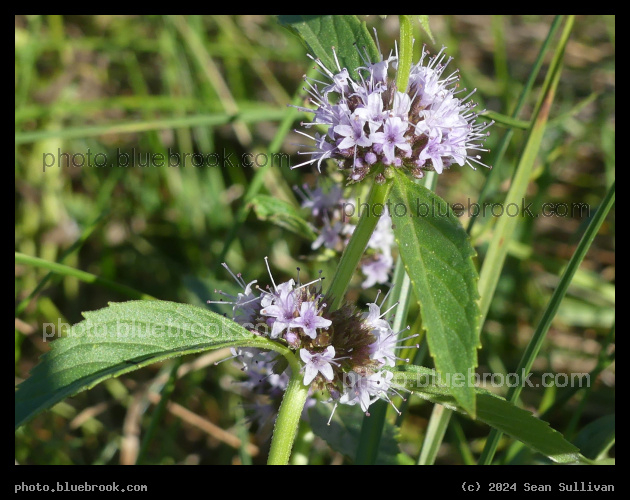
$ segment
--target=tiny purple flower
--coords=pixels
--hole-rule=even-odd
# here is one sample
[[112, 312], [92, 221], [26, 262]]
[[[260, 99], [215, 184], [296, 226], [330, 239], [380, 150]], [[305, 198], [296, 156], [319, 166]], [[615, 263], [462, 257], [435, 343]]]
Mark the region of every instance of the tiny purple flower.
[[302, 328], [305, 334], [314, 340], [317, 334], [316, 331], [317, 328], [326, 328], [333, 324], [331, 320], [326, 319], [319, 315], [318, 305], [317, 302], [302, 302], [300, 309], [300, 315], [290, 322], [289, 326], [293, 328]]
[[390, 329], [386, 330], [380, 330], [380, 333], [377, 337], [377, 341], [373, 344], [370, 345], [370, 358], [375, 360], [387, 366], [394, 366], [395, 364], [396, 357], [394, 353], [394, 348], [397, 343], [397, 335]]
[[311, 190], [306, 183], [300, 188], [294, 188], [303, 201], [301, 207], [310, 209], [313, 217], [322, 217], [338, 208], [343, 198], [343, 193], [341, 188], [337, 185], [333, 185], [328, 191], [324, 191], [321, 187]]
[[407, 121], [411, 105], [411, 99], [409, 95], [405, 93], [400, 92], [396, 92], [394, 96], [393, 106], [391, 113], [395, 116], [401, 118], [402, 120]]
[[367, 98], [367, 103], [365, 107], [357, 108], [354, 113], [356, 116], [360, 117], [363, 121], [368, 123], [371, 133], [375, 133], [382, 124], [383, 118], [384, 118], [382, 97], [376, 93], [372, 93]]
[[381, 315], [380, 307], [375, 303], [368, 303], [369, 313], [365, 317], [365, 322], [371, 329], [387, 331], [390, 331], [390, 326], [387, 320], [381, 318], [385, 313]]
[[295, 300], [293, 292], [294, 280], [289, 281], [277, 286], [275, 293], [266, 293], [261, 302], [263, 309], [259, 312], [263, 315], [275, 318], [270, 336], [273, 339], [277, 338], [282, 331], [288, 327], [294, 318], [295, 304]]
[[364, 127], [365, 121], [356, 116], [350, 120], [350, 124], [337, 125], [334, 129], [335, 133], [344, 138], [337, 144], [337, 148], [341, 150], [352, 148], [356, 146], [366, 147], [372, 145], [372, 140], [365, 135]]
[[360, 406], [363, 412], [367, 413], [369, 406], [379, 398], [375, 397], [372, 397], [369, 377], [362, 376], [354, 372], [350, 372], [347, 378], [350, 379], [350, 384], [346, 388], [339, 400], [340, 403], [352, 406], [358, 403]]
[[362, 284], [362, 288], [368, 288], [377, 283], [382, 284], [387, 282], [389, 278], [389, 274], [393, 265], [393, 259], [390, 254], [376, 254], [375, 259], [362, 265], [361, 268], [362, 273], [366, 276], [366, 280]]
[[334, 377], [333, 369], [331, 363], [334, 363], [335, 350], [333, 346], [328, 346], [324, 353], [312, 353], [306, 349], [300, 349], [300, 356], [305, 365], [304, 385], [310, 385], [310, 384], [320, 372], [327, 380], [332, 381]]
[[404, 136], [409, 124], [397, 116], [393, 116], [386, 119], [383, 132], [376, 132], [370, 136], [373, 142], [382, 144], [383, 152], [388, 163], [391, 164], [394, 162], [395, 154], [395, 148], [408, 152], [412, 151], [408, 141]]
[[442, 173], [443, 169], [443, 162], [442, 157], [444, 154], [444, 147], [441, 142], [441, 134], [436, 134], [432, 137], [429, 137], [429, 140], [426, 146], [420, 154], [417, 163], [419, 167], [425, 164], [427, 160], [431, 160], [433, 167], [438, 174]]
[[341, 241], [341, 237], [340, 234], [344, 227], [342, 222], [338, 221], [333, 224], [326, 220], [321, 230], [319, 235], [316, 240], [312, 243], [311, 247], [314, 251], [323, 244], [326, 248], [330, 248], [334, 249]]

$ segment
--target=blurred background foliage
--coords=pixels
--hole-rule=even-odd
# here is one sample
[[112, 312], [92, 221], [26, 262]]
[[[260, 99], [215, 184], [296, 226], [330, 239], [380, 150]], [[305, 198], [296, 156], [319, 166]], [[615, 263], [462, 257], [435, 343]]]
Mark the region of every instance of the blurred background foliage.
[[[263, 257], [269, 255], [277, 280], [292, 278], [298, 265], [312, 278], [321, 269], [330, 276], [337, 261], [317, 262], [307, 240], [249, 214], [242, 226], [236, 226], [244, 195], [257, 169], [238, 165], [243, 153], [265, 153], [274, 138], [282, 138], [281, 149], [297, 165], [299, 136], [291, 131], [283, 138], [277, 129], [311, 64], [300, 41], [270, 16], [16, 16], [15, 25], [15, 250], [83, 270], [162, 299], [199, 304], [217, 298], [214, 288], [235, 289], [220, 263], [222, 254], [234, 270], [267, 283]], [[610, 16], [578, 16], [567, 50], [564, 70], [526, 202], [537, 215], [545, 202], [567, 204], [569, 215], [522, 219], [482, 333], [479, 371], [507, 373], [515, 367], [548, 299], [590, 218], [586, 210], [571, 212], [572, 204], [588, 203], [591, 216], [615, 176], [615, 19]], [[161, 390], [171, 369], [181, 370], [153, 439], [142, 453], [146, 463], [214, 464], [264, 462], [266, 455], [265, 429], [248, 426], [242, 402], [233, 381], [239, 370], [227, 363], [212, 365], [224, 352], [154, 366], [107, 382], [55, 406], [16, 432], [16, 462], [26, 464], [135, 463]], [[588, 425], [609, 424], [614, 410], [614, 338], [615, 266], [613, 209], [570, 287], [534, 366], [534, 382], [542, 372], [595, 374], [590, 390], [574, 391], [555, 387], [524, 390], [521, 401], [572, 440]], [[475, 99], [480, 107], [510, 115], [552, 21], [552, 16], [430, 16], [437, 51], [444, 44], [461, 72], [463, 86], [478, 89]], [[81, 312], [130, 298], [109, 288], [54, 275], [33, 295], [46, 270], [15, 264], [15, 383], [22, 381], [48, 346], [41, 336], [44, 325], [80, 322]], [[455, 417], [436, 463], [466, 463], [481, 450], [488, 427]], [[450, 203], [474, 203], [482, 188], [488, 171], [454, 167], [439, 178], [437, 193]], [[311, 169], [266, 168], [262, 191], [298, 206], [292, 186], [317, 180]], [[231, 157], [235, 167], [142, 167], [147, 154], [215, 153]], [[400, 432], [401, 450], [415, 457], [425, 432], [432, 406], [414, 401]], [[503, 201], [525, 136], [517, 129], [489, 193], [489, 201]], [[398, 17], [361, 16], [369, 25], [377, 28], [382, 49], [388, 53], [398, 35]], [[310, 463], [343, 463], [346, 459], [304, 430]], [[482, 259], [492, 231], [493, 216], [476, 222], [472, 239]], [[531, 456], [504, 438], [497, 458], [510, 463], [531, 462]], [[60, 153], [87, 161], [87, 153], [105, 155], [108, 167], [67, 166]], [[362, 305], [373, 299], [377, 290], [361, 291], [359, 275], [349, 297]], [[135, 156], [135, 167], [118, 167], [119, 152]], [[495, 146], [507, 129], [495, 125], [488, 145]], [[535, 92], [519, 118], [527, 119], [537, 97]], [[225, 252], [225, 243], [234, 227], [236, 236]], [[413, 325], [419, 310], [410, 310], [409, 323]], [[417, 39], [430, 44], [417, 25]]]

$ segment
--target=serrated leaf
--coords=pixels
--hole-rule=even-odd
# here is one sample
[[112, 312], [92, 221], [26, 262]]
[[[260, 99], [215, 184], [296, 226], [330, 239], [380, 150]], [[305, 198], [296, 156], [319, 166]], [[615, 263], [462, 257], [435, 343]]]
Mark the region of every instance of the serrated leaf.
[[[579, 453], [579, 449], [564, 438], [562, 434], [550, 427], [548, 423], [535, 417], [531, 412], [520, 408], [500, 397], [480, 388], [473, 388], [477, 395], [477, 419], [506, 434], [520, 441], [530, 448], [545, 455], [555, 462], [562, 463], [588, 463], [588, 460]], [[392, 380], [394, 384], [404, 387], [420, 397], [429, 401], [463, 413], [461, 405], [451, 394], [452, 389], [440, 383], [441, 377], [432, 369], [411, 365], [398, 367], [393, 371], [394, 375]]]
[[357, 68], [365, 65], [357, 49], [366, 50], [372, 62], [378, 61], [381, 57], [365, 23], [360, 21], [355, 15], [280, 15], [279, 22], [302, 38], [312, 55], [320, 59], [327, 68], [335, 73], [339, 71], [331, 48], [334, 46], [341, 69], [345, 67], [353, 79], [358, 76], [356, 72]]
[[[403, 262], [421, 309], [422, 323], [426, 332], [429, 348], [438, 371], [444, 375], [464, 377], [477, 366], [477, 347], [479, 343], [479, 317], [477, 284], [478, 275], [472, 259], [476, 254], [466, 233], [446, 202], [430, 190], [413, 182], [403, 174], [396, 174], [390, 196], [394, 233]], [[475, 396], [474, 387], [452, 387], [453, 395], [464, 409], [474, 417], [475, 413]]]
[[301, 216], [295, 208], [285, 201], [266, 195], [257, 195], [250, 203], [258, 219], [271, 222], [295, 233], [311, 241], [315, 240], [317, 236], [311, 227]]
[[[362, 414], [358, 406], [339, 405], [329, 425], [327, 424], [332, 408], [319, 402], [309, 409], [310, 424], [314, 433], [326, 441], [334, 450], [347, 456], [356, 462], [356, 453], [361, 432], [361, 418]], [[379, 449], [375, 464], [386, 465], [398, 465], [402, 458], [396, 437], [398, 429], [386, 421], [379, 445]]]
[[68, 397], [90, 388], [103, 381], [168, 358], [229, 346], [251, 346], [274, 348], [274, 343], [253, 334], [226, 317], [195, 306], [163, 301], [131, 301], [122, 303], [111, 303], [108, 307], [83, 314], [86, 319], [72, 327], [64, 338], [52, 342], [50, 351], [42, 356], [41, 361], [31, 372], [31, 376], [19, 385], [15, 394], [15, 425], [16, 429], [40, 412]]

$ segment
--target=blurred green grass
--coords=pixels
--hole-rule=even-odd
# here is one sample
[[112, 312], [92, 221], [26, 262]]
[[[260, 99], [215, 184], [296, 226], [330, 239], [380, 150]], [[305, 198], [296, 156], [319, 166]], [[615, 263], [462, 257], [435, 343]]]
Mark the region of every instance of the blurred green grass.
[[[45, 153], [102, 153], [112, 161], [118, 152], [230, 154], [265, 153], [309, 64], [301, 43], [269, 16], [16, 16], [15, 21], [15, 209], [15, 251], [70, 265], [162, 299], [203, 304], [216, 288], [230, 290], [229, 278], [217, 262], [256, 168], [136, 168], [42, 167]], [[593, 211], [614, 178], [615, 88], [614, 16], [578, 16], [536, 172], [527, 192], [536, 214], [544, 203], [588, 203]], [[133, 442], [146, 430], [153, 410], [145, 390], [161, 369], [157, 366], [105, 384], [55, 407], [16, 433], [16, 460], [20, 463], [125, 463], [134, 452]], [[483, 331], [480, 371], [506, 372], [515, 367], [558, 278], [588, 221], [582, 213], [571, 217], [525, 219], [520, 223]], [[437, 47], [446, 45], [462, 75], [462, 87], [478, 88], [475, 100], [488, 109], [509, 115], [553, 18], [549, 16], [432, 16], [430, 20]], [[587, 372], [593, 369], [614, 319], [615, 283], [614, 213], [610, 214], [560, 308], [534, 372]], [[16, 314], [15, 383], [23, 379], [47, 346], [40, 337], [44, 323], [78, 322], [81, 312], [128, 298], [108, 289], [53, 276], [40, 293]], [[320, 267], [329, 275], [335, 267], [299, 259], [310, 252], [308, 244], [278, 227], [260, 223], [250, 213], [226, 255], [227, 263], [250, 279], [265, 277], [263, 256], [268, 255], [277, 271], [291, 277], [298, 264], [314, 277]], [[225, 365], [193, 371], [177, 382], [172, 400], [208, 421], [243, 437], [240, 398], [229, 390], [231, 368]], [[247, 456], [169, 410], [146, 459], [158, 463], [240, 463]], [[548, 416], [555, 429], [573, 431], [614, 411], [614, 365], [602, 372], [583, 405], [581, 392]], [[437, 192], [450, 203], [476, 201], [488, 171], [455, 168], [439, 178]], [[304, 169], [270, 168], [265, 175], [265, 191], [295, 204], [290, 186], [316, 180], [312, 172]], [[502, 202], [525, 136], [517, 129], [501, 165], [495, 165], [499, 179], [488, 201]], [[415, 405], [403, 429], [403, 451], [416, 454], [430, 414], [429, 405]], [[16, 305], [21, 304], [46, 273], [38, 268], [15, 265]], [[398, 28], [396, 17], [368, 16], [368, 25], [377, 27], [382, 49], [393, 47]], [[562, 389], [526, 390], [522, 398], [528, 408], [540, 408], [559, 397]], [[480, 218], [472, 234], [481, 259], [493, 228], [493, 217]], [[473, 453], [479, 453], [486, 427], [459, 419]], [[437, 463], [461, 463], [457, 434], [448, 436]], [[296, 161], [298, 135], [290, 133], [280, 148]], [[331, 461], [330, 453], [316, 442], [313, 461]], [[495, 146], [506, 130], [495, 125], [488, 145]], [[351, 296], [363, 303], [375, 295], [354, 290]], [[264, 461], [264, 443], [250, 437], [262, 449], [253, 462]], [[526, 120], [535, 101], [533, 97], [520, 117]], [[578, 424], [570, 422], [579, 406]]]

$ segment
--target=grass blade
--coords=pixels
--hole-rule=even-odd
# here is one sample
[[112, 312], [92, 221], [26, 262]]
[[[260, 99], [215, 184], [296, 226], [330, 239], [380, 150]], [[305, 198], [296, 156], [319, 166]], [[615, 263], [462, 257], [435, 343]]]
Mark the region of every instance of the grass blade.
[[[552, 321], [575, 273], [585, 256], [600, 227], [613, 204], [615, 199], [615, 185], [614, 182], [590, 223], [561, 278], [560, 282], [556, 288], [529, 344], [517, 368], [515, 373], [529, 373]], [[488, 464], [492, 462], [501, 433], [493, 429], [490, 435], [479, 460], [479, 464]], [[512, 403], [516, 402], [522, 389], [521, 385], [510, 387], [507, 396], [507, 400]]]
[[441, 405], [437, 404], [434, 406], [420, 454], [418, 460], [418, 465], [433, 465], [452, 415], [453, 411]]
[[74, 277], [84, 282], [103, 286], [133, 299], [148, 300], [156, 300], [154, 297], [129, 287], [84, 271], [78, 270], [74, 268], [39, 258], [30, 256], [15, 251], [15, 262], [39, 267], [61, 275]]

